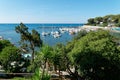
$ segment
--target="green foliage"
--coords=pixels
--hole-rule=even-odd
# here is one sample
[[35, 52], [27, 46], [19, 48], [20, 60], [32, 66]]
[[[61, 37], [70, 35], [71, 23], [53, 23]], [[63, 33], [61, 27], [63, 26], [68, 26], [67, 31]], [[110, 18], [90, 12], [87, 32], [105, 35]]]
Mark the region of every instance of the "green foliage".
[[2, 49], [8, 46], [14, 46], [9, 42], [11, 41], [5, 40], [0, 40], [0, 51], [1, 53]]
[[[50, 80], [50, 75], [48, 73], [45, 72], [43, 76], [43, 78], [42, 78], [42, 70], [40, 68], [38, 68], [35, 71], [34, 75], [32, 76], [32, 80]], [[42, 78], [42, 79], [41, 79]]]
[[47, 73], [45, 73], [42, 80], [50, 80], [51, 76]]
[[95, 18], [90, 18], [89, 20], [88, 18], [88, 23], [86, 24], [92, 25], [90, 24], [95, 24], [94, 19]]
[[36, 30], [32, 30], [31, 34], [28, 30], [28, 27], [25, 27], [27, 26], [22, 23], [19, 24], [21, 25], [16, 26], [16, 29], [15, 29], [17, 33], [19, 33], [21, 37], [20, 46], [21, 44], [21, 50], [26, 53], [26, 51], [30, 51], [32, 54], [32, 63], [34, 61], [35, 51], [35, 47], [39, 47], [42, 46], [42, 40], [40, 39], [40, 35]]
[[7, 40], [1, 40], [0, 43], [0, 48], [1, 46], [0, 50], [1, 48], [0, 55], [0, 63], [2, 67], [3, 65], [3, 69], [7, 72], [23, 72], [22, 68], [24, 68], [28, 66], [29, 64], [29, 60], [28, 60], [24, 58], [21, 58], [24, 56], [22, 56], [20, 51], [17, 47], [12, 44]]
[[73, 48], [68, 54], [68, 56], [71, 61], [74, 65], [75, 66], [77, 67], [77, 72], [82, 75], [79, 75], [83, 77], [87, 80], [116, 80], [120, 79], [120, 59], [119, 55], [120, 57], [120, 52], [117, 47], [116, 43], [113, 40], [112, 42], [113, 38], [109, 33], [109, 32], [101, 30], [100, 30], [96, 32], [91, 32], [79, 39], [75, 42], [74, 41]]
[[85, 30], [83, 30], [79, 32], [74, 38], [74, 40], [77, 40], [81, 38], [87, 34], [87, 31]]
[[32, 80], [40, 80], [41, 78], [41, 74], [42, 74], [40, 69], [38, 67], [35, 71], [34, 76], [33, 74]]
[[41, 55], [42, 53], [43, 59], [43, 60], [50, 59], [52, 54], [51, 53], [52, 48], [48, 45], [43, 45], [43, 46], [40, 50]]
[[[55, 68], [56, 71], [57, 69], [60, 70], [65, 70], [66, 68], [65, 63], [66, 65], [66, 59], [65, 59], [67, 54], [65, 52], [65, 46], [62, 44], [59, 43], [53, 47], [52, 58], [52, 62]], [[64, 63], [63, 64], [63, 62], [64, 62]], [[62, 65], [62, 66], [61, 67], [61, 65]]]
[[[113, 27], [114, 26], [120, 27], [120, 14], [116, 15], [108, 15], [101, 17], [97, 17], [88, 19], [88, 23], [86, 24], [90, 25], [94, 25], [103, 26], [108, 26], [110, 23]], [[102, 22], [102, 23], [101, 24], [101, 22]]]
[[108, 26], [108, 23], [103, 23], [102, 26]]
[[48, 45], [42, 45], [44, 46], [40, 49], [40, 53], [42, 57], [41, 56], [42, 69], [41, 80], [43, 80], [45, 73], [45, 67], [47, 72], [49, 67], [47, 66], [49, 62], [50, 63], [51, 62], [52, 54], [52, 48]]
[[[11, 80], [41, 80], [42, 74], [42, 70], [38, 68], [35, 70], [35, 71], [34, 75], [30, 78], [20, 78], [16, 77]], [[51, 76], [46, 72], [45, 73], [42, 80], [50, 80]]]
[[115, 24], [115, 26], [120, 27], [120, 23], [116, 23], [118, 24]]
[[[48, 68], [47, 66], [46, 68], [46, 64], [50, 63], [52, 58], [52, 47], [51, 47], [48, 45], [43, 45], [40, 49], [40, 51], [36, 53], [35, 59], [33, 63], [28, 67], [28, 71], [31, 72], [35, 72], [39, 70], [37, 68], [42, 68], [40, 70], [41, 71], [36, 73], [41, 73], [40, 76], [41, 77], [40, 80], [42, 77], [43, 79], [46, 73], [45, 68], [49, 69]], [[36, 71], [36, 69], [37, 69], [37, 70]], [[36, 74], [36, 76], [37, 76], [37, 75]], [[46, 74], [46, 76], [47, 76], [47, 75]]]
[[[7, 46], [9, 47], [5, 47], [2, 51], [0, 56], [0, 60], [3, 67], [5, 71], [10, 72], [19, 72], [19, 67], [20, 69], [18, 61], [20, 61], [21, 57], [21, 56], [18, 51], [19, 51], [18, 48], [17, 48], [13, 46]], [[12, 66], [12, 64], [13, 64], [13, 65]]]
[[30, 65], [27, 67], [27, 71], [30, 72], [35, 72], [35, 69], [42, 66], [43, 59], [43, 55], [39, 52], [37, 52], [35, 58], [34, 62]]
[[99, 23], [103, 21], [103, 18], [101, 17], [96, 17], [94, 20], [94, 22], [97, 24], [101, 24]]

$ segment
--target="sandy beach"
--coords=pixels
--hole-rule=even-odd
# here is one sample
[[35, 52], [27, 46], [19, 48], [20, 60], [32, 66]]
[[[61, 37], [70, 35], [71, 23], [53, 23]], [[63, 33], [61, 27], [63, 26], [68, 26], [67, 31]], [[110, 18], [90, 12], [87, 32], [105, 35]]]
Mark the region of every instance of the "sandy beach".
[[95, 26], [85, 25], [83, 26], [82, 27], [82, 28], [87, 29], [104, 29], [108, 27], [105, 27]]
[[82, 28], [83, 29], [87, 30], [91, 30], [94, 31], [99, 29], [108, 30], [112, 32], [120, 33], [120, 31], [115, 29], [116, 28], [120, 28], [118, 27], [106, 27], [94, 26], [87, 25], [83, 25]]

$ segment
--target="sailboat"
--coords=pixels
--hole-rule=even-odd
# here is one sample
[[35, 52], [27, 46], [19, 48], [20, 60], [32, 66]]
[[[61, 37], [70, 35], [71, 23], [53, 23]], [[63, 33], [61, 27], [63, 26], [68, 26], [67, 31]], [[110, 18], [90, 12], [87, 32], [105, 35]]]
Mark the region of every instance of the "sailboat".
[[55, 38], [59, 38], [61, 36], [59, 31], [53, 31], [53, 26], [52, 28], [51, 35]]
[[42, 36], [46, 36], [50, 34], [51, 33], [45, 32], [44, 31], [44, 25], [43, 28]]

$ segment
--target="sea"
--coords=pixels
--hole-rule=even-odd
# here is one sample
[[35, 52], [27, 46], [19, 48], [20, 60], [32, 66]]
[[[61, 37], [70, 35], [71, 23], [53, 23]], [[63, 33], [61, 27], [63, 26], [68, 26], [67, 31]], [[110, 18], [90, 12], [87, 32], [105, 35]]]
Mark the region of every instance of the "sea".
[[[49, 45], [52, 46], [56, 45], [58, 43], [66, 44], [68, 41], [72, 41], [70, 40], [76, 35], [71, 35], [67, 32], [63, 33], [61, 33], [61, 37], [57, 38], [54, 38], [52, 35], [44, 36], [41, 35], [43, 31], [44, 32], [49, 32], [49, 33], [53, 31], [59, 31], [60, 28], [70, 28], [75, 27], [73, 28], [78, 27], [80, 27], [84, 25], [85, 24], [25, 24], [29, 29], [30, 33], [32, 29], [34, 29], [38, 31], [40, 33], [40, 36], [44, 43]], [[15, 27], [19, 25], [20, 24], [14, 24], [10, 23], [12, 24], [8, 23], [10, 24], [4, 23], [6, 24], [0, 24], [0, 36], [1, 36], [5, 39], [10, 41], [12, 43], [17, 46], [19, 46], [20, 36], [20, 34], [16, 33], [15, 28]]]

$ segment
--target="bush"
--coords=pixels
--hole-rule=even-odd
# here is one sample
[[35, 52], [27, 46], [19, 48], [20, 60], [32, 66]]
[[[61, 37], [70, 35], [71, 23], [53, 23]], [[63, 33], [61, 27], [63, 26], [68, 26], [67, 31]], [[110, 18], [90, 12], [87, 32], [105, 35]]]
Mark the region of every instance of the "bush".
[[43, 78], [42, 80], [50, 80], [50, 75], [48, 73], [44, 73], [43, 77], [42, 76], [42, 70], [38, 68], [35, 70], [35, 74], [32, 76], [32, 80], [41, 80], [41, 78]]

